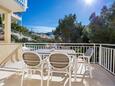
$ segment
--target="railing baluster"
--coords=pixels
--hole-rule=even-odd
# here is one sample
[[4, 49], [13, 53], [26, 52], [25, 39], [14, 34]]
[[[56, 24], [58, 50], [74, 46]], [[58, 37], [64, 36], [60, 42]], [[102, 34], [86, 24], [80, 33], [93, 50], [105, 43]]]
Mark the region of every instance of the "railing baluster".
[[107, 67], [109, 70], [109, 49], [108, 47], [108, 51], [107, 62]]
[[106, 53], [106, 49], [104, 47], [104, 65], [103, 65], [105, 68], [105, 63]]
[[113, 75], [115, 72], [115, 48], [113, 51]]
[[94, 64], [95, 62], [95, 43], [94, 45]]
[[110, 47], [108, 50], [108, 68], [110, 71]]
[[102, 46], [102, 60], [101, 58], [102, 62], [103, 67], [104, 65], [104, 48]]
[[111, 52], [110, 61], [111, 59], [110, 64], [110, 71], [112, 71], [112, 50], [111, 48]]
[[105, 67], [107, 68], [107, 50], [109, 49], [106, 49], [106, 59], [105, 63], [106, 63]]

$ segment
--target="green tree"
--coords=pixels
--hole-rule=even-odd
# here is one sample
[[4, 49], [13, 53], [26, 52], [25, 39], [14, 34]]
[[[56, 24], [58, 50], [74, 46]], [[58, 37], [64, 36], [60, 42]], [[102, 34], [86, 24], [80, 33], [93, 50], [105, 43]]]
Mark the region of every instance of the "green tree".
[[15, 42], [49, 42], [53, 40], [41, 38], [40, 36], [36, 35], [36, 33], [28, 30], [26, 27], [22, 26], [21, 26], [18, 24], [14, 22], [13, 24], [12, 22], [11, 29], [12, 27], [12, 32], [19, 33], [21, 34], [19, 35], [24, 35], [25, 36], [33, 38], [31, 39], [33, 40], [29, 40], [26, 38], [19, 39], [17, 36], [13, 35], [11, 37], [12, 41]]
[[89, 43], [90, 42], [89, 39], [90, 30], [86, 25], [82, 32], [82, 36], [81, 36], [83, 44], [84, 43]]
[[113, 3], [113, 5], [109, 8], [108, 8], [105, 6], [103, 6], [103, 8], [101, 10], [100, 16], [99, 14], [98, 16], [94, 13], [92, 13], [92, 14], [89, 19], [90, 19], [90, 22], [89, 27], [90, 31], [89, 36], [90, 42], [103, 43], [115, 43], [115, 3]]
[[11, 35], [11, 41], [14, 42], [19, 42], [19, 40], [17, 36], [13, 35]]
[[28, 33], [28, 29], [26, 27], [22, 26], [18, 25], [20, 24], [12, 23], [11, 28], [13, 29], [11, 30], [17, 31], [24, 34]]
[[56, 42], [70, 42], [68, 43], [73, 42], [81, 42], [81, 36], [83, 28], [84, 28], [80, 22], [79, 24], [76, 20], [76, 15], [74, 14], [71, 14], [67, 15], [63, 18], [65, 19], [59, 19], [59, 22], [57, 23], [59, 23], [55, 31], [52, 32], [54, 33]]

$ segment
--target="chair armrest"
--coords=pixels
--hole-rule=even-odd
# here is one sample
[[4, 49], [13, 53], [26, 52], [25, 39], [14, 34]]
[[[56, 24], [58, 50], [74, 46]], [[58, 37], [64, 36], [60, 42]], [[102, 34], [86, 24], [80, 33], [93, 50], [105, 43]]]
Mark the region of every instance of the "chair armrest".
[[83, 56], [78, 56], [78, 58], [87, 58], [88, 60], [89, 56], [81, 55]]
[[88, 62], [89, 63], [90, 63], [90, 59], [89, 56], [82, 55], [84, 56], [78, 56], [78, 58], [82, 58], [83, 60]]
[[75, 55], [84, 55], [84, 53], [75, 53]]
[[79, 54], [84, 55], [84, 53], [76, 53]]

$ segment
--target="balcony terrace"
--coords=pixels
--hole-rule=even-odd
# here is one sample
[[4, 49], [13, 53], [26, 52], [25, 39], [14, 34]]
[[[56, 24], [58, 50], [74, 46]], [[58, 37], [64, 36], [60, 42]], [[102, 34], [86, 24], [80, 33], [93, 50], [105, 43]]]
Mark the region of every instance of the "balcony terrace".
[[[73, 76], [72, 74], [72, 80], [71, 78], [72, 84], [72, 86], [115, 86], [115, 45], [109, 44], [87, 44], [69, 43], [28, 43], [26, 44], [0, 44], [0, 52], [2, 52], [0, 55], [1, 60], [0, 61], [1, 65], [0, 72], [1, 81], [0, 82], [0, 86], [21, 86], [21, 83], [22, 69], [24, 66], [24, 64], [21, 56], [23, 51], [22, 52], [22, 47], [26, 47], [23, 50], [27, 51], [33, 51], [35, 52], [40, 49], [49, 49], [64, 50], [62, 49], [69, 50], [73, 50], [77, 53], [85, 53], [88, 48], [93, 48], [94, 50], [93, 56], [91, 58], [90, 62], [92, 63], [91, 65], [92, 77], [89, 77], [88, 71], [85, 71], [85, 68], [83, 64], [82, 63], [78, 63], [77, 66], [77, 76], [76, 81]], [[48, 86], [69, 86], [68, 81], [68, 76], [65, 76], [65, 74], [61, 74], [55, 73], [52, 75], [52, 79], [50, 81], [50, 85]], [[31, 75], [26, 75], [25, 77], [23, 86], [40, 86], [40, 82], [41, 78], [39, 74], [39, 73]], [[43, 86], [47, 86], [47, 81], [48, 77], [47, 70], [44, 70], [43, 85]], [[48, 55], [45, 54], [40, 54], [43, 57]], [[76, 54], [76, 58], [77, 58], [79, 54]], [[30, 77], [27, 77], [28, 76]]]

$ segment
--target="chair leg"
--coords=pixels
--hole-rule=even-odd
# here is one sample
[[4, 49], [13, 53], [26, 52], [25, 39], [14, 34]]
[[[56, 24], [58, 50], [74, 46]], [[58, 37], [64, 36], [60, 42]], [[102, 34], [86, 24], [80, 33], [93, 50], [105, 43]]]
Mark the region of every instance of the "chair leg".
[[77, 69], [78, 64], [77, 66], [77, 61], [73, 64], [75, 64], [74, 69], [74, 78], [76, 82], [77, 76], [77, 71], [78, 67]]
[[89, 67], [90, 78], [92, 78], [92, 69], [90, 64]]
[[69, 72], [69, 86], [71, 86], [71, 69]]
[[50, 79], [52, 80], [53, 74], [53, 72], [50, 73], [51, 75]]
[[43, 71], [41, 71], [41, 86], [43, 86]]
[[89, 66], [86, 64], [84, 65], [85, 69], [85, 73], [89, 70]]
[[23, 86], [24, 78], [24, 72], [23, 70], [21, 81], [21, 86]]
[[48, 71], [48, 75], [47, 86], [49, 86], [50, 76], [50, 68]]
[[41, 73], [41, 86], [43, 86], [43, 66], [42, 64]]

